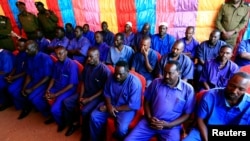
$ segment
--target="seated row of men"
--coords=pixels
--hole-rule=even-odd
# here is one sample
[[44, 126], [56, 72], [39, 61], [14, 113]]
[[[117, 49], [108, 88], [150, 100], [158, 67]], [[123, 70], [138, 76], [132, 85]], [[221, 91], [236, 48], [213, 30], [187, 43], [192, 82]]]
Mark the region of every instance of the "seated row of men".
[[[199, 104], [195, 108], [196, 100], [195, 91], [191, 85], [181, 79], [181, 65], [178, 61], [170, 60], [164, 65], [163, 72], [163, 77], [155, 79], [146, 89], [145, 93], [142, 93], [143, 88], [140, 80], [130, 72], [128, 62], [124, 61], [118, 61], [115, 65], [114, 73], [104, 64], [100, 60], [100, 51], [96, 48], [89, 48], [87, 55], [87, 60], [83, 72], [79, 74], [77, 62], [67, 57], [67, 50], [63, 47], [59, 46], [55, 48], [55, 54], [58, 60], [53, 63], [51, 57], [44, 53], [38, 51], [38, 46], [34, 41], [31, 40], [24, 42], [23, 38], [18, 47], [20, 51], [15, 57], [15, 68], [11, 62], [13, 55], [5, 50], [1, 49], [1, 60], [5, 61], [1, 67], [1, 99], [2, 111], [10, 101], [13, 101], [16, 108], [23, 110], [17, 119], [22, 119], [28, 115], [33, 107], [49, 118], [44, 122], [48, 124], [54, 121], [58, 124], [58, 132], [63, 131], [68, 124], [69, 126], [65, 136], [71, 135], [80, 125], [78, 113], [81, 113], [82, 121], [82, 140], [86, 141], [90, 138], [93, 141], [102, 141], [105, 137], [105, 128], [107, 117], [115, 117], [116, 123], [116, 131], [113, 136], [119, 139], [123, 139], [127, 141], [148, 140], [154, 136], [158, 137], [161, 140], [181, 140], [181, 125], [187, 120], [197, 107], [198, 124], [199, 130], [192, 130], [184, 140], [191, 140], [198, 138], [207, 140], [206, 125], [215, 123], [225, 125], [229, 124], [238, 125], [249, 125], [250, 121], [248, 117], [250, 113], [250, 97], [245, 93], [249, 86], [250, 77], [248, 73], [240, 72], [233, 74], [225, 88], [212, 89], [204, 94]], [[129, 126], [136, 113], [143, 104], [145, 115], [134, 129], [130, 133]], [[231, 48], [227, 46], [221, 48], [222, 60], [227, 57], [224, 57]], [[231, 115], [225, 114], [229, 109], [235, 112]], [[222, 107], [218, 107], [218, 103], [222, 103]], [[81, 90], [76, 90], [79, 85]], [[236, 110], [239, 106], [242, 110]], [[11, 100], [7, 100], [10, 95]], [[144, 98], [142, 102], [142, 94]], [[223, 118], [220, 117], [224, 113]], [[222, 101], [225, 101], [223, 105]]]

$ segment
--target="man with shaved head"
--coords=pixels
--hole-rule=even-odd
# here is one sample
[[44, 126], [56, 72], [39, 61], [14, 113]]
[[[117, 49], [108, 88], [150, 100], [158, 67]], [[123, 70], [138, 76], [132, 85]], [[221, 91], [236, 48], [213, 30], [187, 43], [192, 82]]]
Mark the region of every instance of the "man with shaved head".
[[189, 80], [193, 79], [194, 65], [191, 59], [187, 56], [183, 54], [182, 53], [184, 49], [184, 44], [182, 40], [177, 40], [174, 44], [172, 48], [170, 53], [166, 54], [163, 56], [162, 56], [160, 61], [158, 65], [158, 76], [161, 78], [164, 72], [164, 67], [169, 61], [174, 60], [179, 62], [181, 69], [181, 73], [180, 75], [183, 80], [187, 81], [189, 78]]
[[247, 92], [250, 85], [250, 75], [245, 72], [236, 72], [229, 81], [226, 88], [215, 88], [208, 91], [204, 93], [200, 100], [198, 104], [197, 111], [194, 113], [197, 117], [197, 127], [192, 130], [189, 134], [183, 141], [208, 141], [208, 127], [212, 125], [232, 126], [245, 125], [250, 125], [250, 120], [249, 116], [250, 112], [250, 96]]
[[38, 46], [36, 42], [32, 40], [30, 40], [26, 42], [26, 52], [29, 57], [27, 61], [26, 77], [23, 85], [21, 91], [22, 96], [25, 98], [25, 104], [22, 109], [22, 113], [20, 114], [19, 119], [26, 117], [31, 110], [32, 105], [31, 107], [30, 103], [34, 104], [36, 109], [41, 112], [44, 116], [48, 116], [49, 114], [50, 113], [46, 112], [43, 111], [44, 107], [38, 103], [40, 103], [44, 100], [42, 91], [45, 91], [48, 85], [49, 80], [51, 76], [52, 68], [53, 64], [52, 60], [49, 55], [46, 54], [38, 51]]
[[110, 71], [107, 67], [107, 66], [100, 62], [99, 58], [100, 54], [98, 48], [93, 47], [88, 50], [86, 61], [86, 64], [83, 71], [81, 81], [81, 90], [79, 95], [79, 93], [75, 94], [64, 100], [63, 107], [65, 121], [67, 121], [69, 126], [68, 130], [64, 135], [69, 136], [74, 133], [74, 132], [79, 126], [79, 120], [74, 117], [78, 117], [75, 112], [75, 109], [79, 107], [80, 104], [81, 110], [82, 119], [83, 117], [82, 128], [83, 133], [82, 140], [84, 141], [88, 140], [89, 130], [89, 124], [88, 126], [89, 118], [90, 114], [95, 107], [101, 102], [103, 93], [103, 88], [106, 81], [111, 72]]

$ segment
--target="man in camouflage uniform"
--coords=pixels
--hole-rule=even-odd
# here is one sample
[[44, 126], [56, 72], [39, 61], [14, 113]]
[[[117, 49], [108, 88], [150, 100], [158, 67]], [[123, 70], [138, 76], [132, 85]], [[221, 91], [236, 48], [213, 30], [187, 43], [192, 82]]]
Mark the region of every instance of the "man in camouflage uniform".
[[39, 27], [38, 21], [36, 16], [33, 14], [27, 11], [26, 8], [25, 3], [19, 1], [15, 3], [17, 4], [16, 5], [20, 13], [18, 15], [18, 19], [20, 23], [21, 27], [20, 26], [20, 31], [22, 27], [23, 29], [26, 34], [28, 39], [32, 39], [32, 40], [36, 38], [36, 31]]
[[1, 48], [11, 51], [15, 50], [14, 49], [14, 44], [12, 39], [9, 35], [11, 32], [12, 28], [9, 18], [2, 15], [0, 15], [0, 44]]
[[45, 9], [44, 6], [45, 5], [41, 2], [35, 2], [36, 7], [39, 12], [38, 15], [38, 20], [42, 27], [45, 37], [51, 40], [55, 38], [56, 29], [58, 21], [58, 17], [53, 13], [53, 11]]
[[248, 15], [248, 7], [244, 2], [243, 0], [231, 0], [227, 3], [223, 4], [218, 14], [216, 21], [216, 26], [222, 33], [222, 39], [234, 47], [235, 47], [238, 34], [246, 25], [248, 21], [249, 16]]

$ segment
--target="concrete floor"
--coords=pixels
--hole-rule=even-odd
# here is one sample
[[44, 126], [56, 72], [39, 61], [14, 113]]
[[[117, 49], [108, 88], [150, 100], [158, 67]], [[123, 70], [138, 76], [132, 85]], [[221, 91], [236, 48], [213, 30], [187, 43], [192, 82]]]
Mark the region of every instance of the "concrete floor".
[[56, 123], [53, 123], [49, 125], [45, 125], [44, 123], [45, 119], [39, 112], [32, 111], [27, 117], [21, 120], [16, 119], [20, 115], [20, 111], [17, 111], [13, 106], [1, 112], [0, 113], [0, 141], [79, 141], [80, 139], [80, 130], [78, 130], [73, 134], [71, 136], [67, 137], [64, 135], [67, 129], [60, 133], [57, 132], [57, 127]]

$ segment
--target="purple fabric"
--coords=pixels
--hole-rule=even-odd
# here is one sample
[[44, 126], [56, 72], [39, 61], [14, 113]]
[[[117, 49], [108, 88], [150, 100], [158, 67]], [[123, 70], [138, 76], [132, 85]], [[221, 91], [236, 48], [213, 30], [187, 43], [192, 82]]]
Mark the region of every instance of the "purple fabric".
[[96, 47], [97, 47], [100, 53], [100, 60], [101, 62], [105, 62], [107, 58], [109, 51], [110, 47], [104, 42], [100, 44], [97, 44], [97, 43], [93, 46]]
[[[134, 57], [133, 60], [132, 67], [135, 68], [135, 71], [144, 76], [146, 80], [153, 80], [154, 78], [154, 74], [152, 72], [148, 72], [146, 67], [145, 64], [145, 59], [143, 55], [141, 54], [143, 53], [137, 52]], [[150, 64], [153, 69], [156, 67], [158, 57], [157, 59], [157, 52], [152, 49], [149, 50], [148, 59]]]
[[114, 66], [119, 60], [128, 61], [126, 62], [131, 63], [134, 52], [134, 51], [131, 47], [124, 45], [123, 49], [121, 51], [117, 51], [119, 50], [115, 47], [111, 47], [108, 54], [107, 58], [106, 63], [111, 64]]
[[44, 36], [41, 40], [39, 40], [37, 39], [36, 41], [38, 45], [39, 51], [46, 53], [47, 48], [50, 43], [50, 40], [45, 38]]
[[148, 33], [149, 34], [143, 35], [143, 33], [141, 32], [137, 32], [134, 37], [134, 39], [132, 45], [133, 46], [135, 46], [138, 52], [139, 50], [140, 52], [140, 42], [143, 37], [143, 36], [148, 36], [152, 38], [152, 34]]
[[111, 104], [116, 107], [116, 106], [129, 105], [130, 108], [134, 110], [138, 110], [140, 108], [141, 104], [141, 97], [142, 91], [141, 93], [142, 87], [140, 80], [135, 76], [131, 74], [129, 74], [125, 80], [121, 83], [116, 81], [113, 75], [108, 80], [105, 85], [104, 92], [104, 96], [111, 99]]
[[159, 35], [160, 34], [156, 34], [152, 36], [151, 44], [151, 48], [155, 50], [161, 54], [162, 55], [164, 55], [171, 52], [172, 47], [175, 41], [175, 39], [172, 35], [168, 34], [166, 34], [162, 40]]
[[243, 66], [248, 65], [250, 64], [250, 60], [245, 59], [238, 57], [243, 53], [250, 53], [250, 39], [246, 40], [241, 41], [238, 47], [237, 53], [235, 61], [240, 67]]
[[132, 32], [128, 35], [130, 36], [126, 36], [126, 34], [124, 33], [123, 32], [124, 36], [124, 44], [132, 47], [135, 34]]
[[225, 90], [223, 89], [212, 89], [204, 94], [202, 98], [198, 107], [197, 116], [203, 119], [207, 120], [207, 124], [210, 125], [235, 125], [239, 125], [245, 122], [242, 120], [246, 120], [245, 123], [248, 121], [249, 123], [249, 114], [250, 110], [249, 108], [250, 104], [249, 100], [250, 98], [249, 94], [244, 94], [242, 99], [240, 103], [234, 106], [230, 106], [227, 102], [225, 96]]
[[28, 57], [26, 52], [24, 50], [23, 52], [19, 52], [16, 56], [14, 56], [15, 63], [14, 61], [14, 67], [16, 68], [15, 73], [16, 74], [18, 74], [24, 72], [27, 65], [27, 61]]
[[222, 47], [220, 46], [226, 45], [226, 42], [222, 41], [223, 40], [218, 40], [215, 46], [211, 46], [210, 47], [209, 42], [208, 40], [203, 42], [202, 42], [198, 48], [197, 49], [197, 58], [198, 58], [204, 61], [208, 61], [217, 57], [220, 49]]
[[83, 36], [89, 40], [92, 46], [93, 44], [94, 46], [95, 40], [95, 33], [92, 31], [88, 31], [87, 33], [83, 33]]
[[106, 32], [102, 31], [101, 32], [103, 36], [103, 41], [107, 43], [109, 46], [113, 46], [114, 44], [114, 38], [115, 36], [113, 32], [109, 31]]
[[68, 58], [65, 58], [67, 59], [63, 62], [57, 61], [54, 66], [53, 69], [53, 74], [52, 76], [55, 81], [53, 88], [59, 90], [63, 89], [65, 87], [70, 84], [74, 84], [76, 86], [77, 83], [78, 85], [78, 69], [76, 63], [72, 60]]
[[[181, 69], [180, 67], [181, 71], [181, 78], [184, 79], [193, 79], [194, 71], [194, 65], [191, 59], [187, 56], [183, 54], [180, 54], [180, 55], [177, 61], [179, 62]], [[159, 74], [163, 75], [165, 65], [166, 65], [168, 61], [172, 60], [171, 57], [171, 53], [170, 53], [168, 54], [167, 54], [161, 57], [161, 59], [159, 63], [158, 64], [158, 68]]]
[[75, 38], [75, 34], [74, 31], [70, 32], [65, 32], [65, 36], [70, 40], [73, 40], [71, 39]]
[[103, 89], [106, 82], [106, 81], [111, 74], [110, 70], [107, 67], [107, 66], [102, 63], [101, 63], [96, 66], [86, 65], [85, 66], [83, 73], [82, 80], [84, 84], [85, 90], [84, 88], [84, 93], [83, 97], [88, 97], [92, 96], [98, 92], [99, 90]]
[[71, 40], [67, 48], [67, 50], [80, 50], [81, 55], [73, 55], [73, 59], [77, 60], [82, 63], [83, 62], [84, 62], [87, 55], [87, 52], [88, 50], [91, 45], [88, 39], [83, 36], [82, 35], [79, 39], [75, 38]]
[[70, 40], [65, 36], [61, 39], [61, 40], [57, 38], [53, 39], [49, 45], [47, 46], [50, 47], [62, 46], [66, 48], [68, 45]]
[[32, 82], [33, 84], [38, 82], [44, 78], [45, 77], [50, 77], [52, 74], [52, 70], [53, 64], [52, 60], [49, 55], [46, 54], [41, 52], [38, 52], [35, 56], [29, 57], [27, 63], [27, 68], [26, 72], [30, 77], [31, 75]]
[[[189, 84], [179, 79], [178, 85], [172, 88], [165, 83], [162, 79], [156, 78], [147, 89], [145, 93], [145, 100], [151, 104], [151, 108], [150, 106], [152, 116], [164, 121], [171, 122], [177, 119], [184, 114], [191, 114], [193, 111], [195, 103], [195, 95], [193, 87]], [[175, 126], [179, 128], [182, 127], [180, 126], [182, 125]]]
[[207, 82], [211, 87], [209, 88], [220, 87], [226, 87], [228, 81], [233, 75], [235, 73], [239, 70], [238, 66], [233, 62], [229, 60], [226, 64], [223, 69], [219, 69], [220, 64], [218, 60], [219, 59], [213, 59], [207, 62], [206, 62], [201, 74], [200, 78], [200, 82]]
[[185, 37], [181, 39], [185, 45], [184, 48], [183, 52], [186, 53], [191, 53], [191, 58], [194, 58], [196, 53], [197, 47], [199, 46], [199, 42], [193, 38], [191, 42], [188, 44], [186, 42], [186, 38]]

